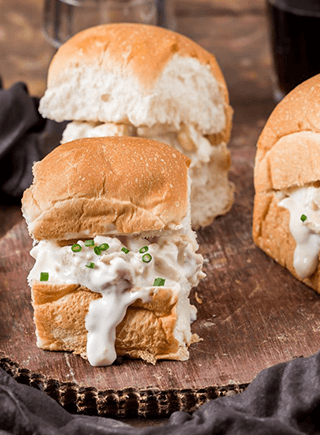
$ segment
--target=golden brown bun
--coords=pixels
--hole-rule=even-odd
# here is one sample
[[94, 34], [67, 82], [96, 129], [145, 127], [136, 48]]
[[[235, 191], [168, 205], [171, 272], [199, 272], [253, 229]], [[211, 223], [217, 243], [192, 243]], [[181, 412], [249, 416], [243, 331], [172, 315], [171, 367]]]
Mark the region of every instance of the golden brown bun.
[[[281, 192], [291, 188], [319, 184], [320, 176], [320, 74], [303, 83], [296, 88], [281, 101], [272, 113], [259, 139], [256, 157], [254, 178], [255, 186], [255, 192], [253, 223], [253, 237], [256, 244], [280, 264], [289, 269], [291, 273], [299, 279], [293, 265], [293, 256], [296, 244], [289, 229], [289, 222], [290, 214], [288, 210], [277, 205], [281, 198]], [[320, 293], [320, 270], [319, 265], [313, 275], [303, 281]]]
[[256, 160], [256, 169], [267, 152], [276, 144], [279, 139], [289, 134], [304, 131], [320, 132], [320, 75], [316, 75], [298, 86], [285, 97], [276, 107], [271, 114], [258, 140]]
[[[63, 44], [52, 61], [48, 73], [48, 86], [53, 86], [60, 80], [62, 68], [79, 60], [88, 64], [100, 58], [101, 68], [108, 68], [103, 62], [106, 49], [113, 62], [121, 67], [127, 67], [130, 61], [130, 69], [146, 87], [151, 86], [156, 80], [164, 67], [173, 55], [177, 53], [183, 57], [192, 57], [198, 59], [200, 63], [209, 65], [213, 75], [226, 87], [224, 78], [214, 56], [190, 39], [178, 33], [157, 26], [129, 23], [113, 23], [115, 24], [102, 25], [83, 30]], [[123, 57], [123, 52], [128, 52], [130, 47], [130, 59]]]
[[[188, 359], [188, 351], [185, 344], [180, 344], [173, 334], [178, 315], [177, 310], [178, 294], [167, 288], [156, 288], [150, 303], [142, 303], [140, 299], [128, 307], [126, 315], [122, 322], [116, 327], [116, 351], [118, 356], [126, 355], [132, 358], [141, 358], [154, 364], [157, 359], [167, 359], [184, 360]], [[71, 351], [86, 358], [86, 352], [87, 332], [85, 328], [85, 317], [88, 311], [90, 302], [101, 297], [101, 294], [92, 292], [85, 287], [77, 285], [51, 285], [33, 281], [32, 290], [35, 323], [37, 330], [37, 343], [39, 347], [48, 350], [56, 350]]]
[[122, 234], [130, 234], [171, 228], [180, 224], [188, 212], [188, 186], [187, 171], [191, 160], [167, 145], [147, 139], [126, 137], [109, 137], [81, 139], [59, 146], [41, 161], [34, 165], [34, 181], [32, 186], [24, 192], [22, 201], [23, 211], [31, 236], [37, 240], [49, 239], [54, 240], [72, 239], [83, 236], [92, 237], [109, 233], [113, 231]]

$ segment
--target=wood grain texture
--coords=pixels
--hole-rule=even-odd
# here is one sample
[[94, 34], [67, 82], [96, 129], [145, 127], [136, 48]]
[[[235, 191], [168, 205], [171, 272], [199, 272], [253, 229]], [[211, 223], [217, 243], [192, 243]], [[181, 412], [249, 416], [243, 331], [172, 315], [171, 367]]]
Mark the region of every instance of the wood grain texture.
[[15, 370], [9, 361], [17, 362], [21, 370], [15, 373], [19, 380], [37, 383], [68, 408], [77, 401], [76, 411], [96, 412], [106, 415], [124, 415], [166, 415], [174, 410], [193, 410], [207, 400], [225, 393], [229, 390], [240, 391], [263, 369], [277, 363], [303, 355], [310, 355], [320, 348], [320, 296], [296, 280], [284, 269], [271, 260], [253, 244], [251, 233], [251, 223], [253, 191], [251, 167], [254, 155], [253, 148], [244, 161], [243, 149], [233, 151], [233, 180], [238, 187], [236, 203], [230, 213], [216, 220], [214, 224], [198, 233], [202, 253], [206, 259], [205, 270], [207, 277], [198, 287], [191, 298], [198, 309], [198, 318], [192, 329], [204, 340], [191, 346], [189, 362], [162, 361], [153, 366], [137, 360], [123, 360], [121, 364], [103, 368], [94, 368], [78, 356], [62, 352], [47, 352], [36, 347], [30, 293], [26, 279], [33, 262], [28, 252], [32, 245], [24, 222], [17, 224], [0, 240], [0, 348], [2, 352], [2, 364], [9, 370]]

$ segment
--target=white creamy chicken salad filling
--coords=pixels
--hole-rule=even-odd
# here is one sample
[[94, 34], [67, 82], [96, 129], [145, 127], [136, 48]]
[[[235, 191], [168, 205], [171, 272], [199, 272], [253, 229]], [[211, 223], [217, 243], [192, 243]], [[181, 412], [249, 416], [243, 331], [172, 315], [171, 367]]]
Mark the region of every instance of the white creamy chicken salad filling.
[[28, 277], [30, 286], [33, 280], [47, 281], [51, 284], [78, 284], [86, 287], [92, 291], [101, 293], [103, 297], [91, 302], [86, 318], [87, 340], [87, 354], [90, 364], [94, 366], [109, 365], [116, 359], [115, 342], [115, 329], [125, 316], [127, 307], [138, 299], [146, 302], [150, 300], [153, 292], [160, 287], [168, 287], [177, 293], [182, 301], [184, 313], [180, 322], [176, 325], [175, 336], [180, 341], [189, 341], [190, 329], [190, 322], [195, 320], [195, 308], [189, 304], [188, 296], [191, 288], [196, 285], [204, 275], [201, 270], [203, 260], [201, 255], [195, 253], [195, 244], [186, 237], [179, 234], [170, 238], [162, 237], [155, 237], [148, 239], [136, 236], [126, 237], [112, 237], [98, 236], [91, 240], [79, 241], [71, 246], [61, 246], [57, 243], [50, 241], [40, 241], [31, 251], [31, 255], [35, 258], [36, 262]]
[[290, 231], [296, 243], [293, 265], [298, 276], [302, 279], [309, 277], [316, 269], [319, 261], [320, 245], [320, 188], [312, 186], [300, 187], [293, 188], [285, 192], [285, 197], [277, 205], [285, 208], [290, 212], [290, 221], [289, 225]]

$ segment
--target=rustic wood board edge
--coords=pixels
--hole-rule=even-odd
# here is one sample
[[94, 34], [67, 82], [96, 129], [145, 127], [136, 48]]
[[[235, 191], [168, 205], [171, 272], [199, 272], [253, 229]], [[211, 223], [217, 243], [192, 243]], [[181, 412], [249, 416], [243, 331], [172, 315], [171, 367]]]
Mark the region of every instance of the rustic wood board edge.
[[2, 352], [0, 352], [0, 367], [10, 375], [19, 383], [33, 387], [43, 391], [59, 403], [63, 408], [72, 413], [92, 415], [115, 418], [160, 418], [169, 417], [174, 411], [194, 412], [202, 405], [209, 401], [222, 396], [231, 396], [243, 392], [249, 384], [234, 384], [222, 386], [210, 386], [199, 389], [175, 389], [161, 390], [157, 388], [140, 389], [134, 388], [128, 388], [121, 390], [109, 390], [101, 391], [92, 387], [82, 387], [73, 382], [61, 382], [56, 379], [47, 377], [42, 374], [37, 374], [13, 361]]

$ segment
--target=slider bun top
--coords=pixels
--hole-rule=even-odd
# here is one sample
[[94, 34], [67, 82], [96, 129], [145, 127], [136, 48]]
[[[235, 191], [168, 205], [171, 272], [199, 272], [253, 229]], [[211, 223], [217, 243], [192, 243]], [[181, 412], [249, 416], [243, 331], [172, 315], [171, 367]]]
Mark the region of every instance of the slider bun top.
[[230, 136], [232, 111], [230, 107], [226, 83], [215, 57], [187, 37], [160, 27], [129, 23], [116, 23], [89, 28], [75, 35], [62, 46], [55, 55], [49, 68], [47, 90], [40, 103], [40, 111], [44, 117], [59, 121], [66, 120], [102, 122], [129, 123], [136, 126], [144, 125], [150, 127], [157, 124], [167, 124], [179, 131], [180, 123], [193, 124], [204, 134], [220, 133], [223, 140], [227, 141]]
[[320, 132], [306, 131], [302, 131], [289, 134], [280, 138], [266, 154], [259, 164], [255, 171], [255, 183], [256, 193], [284, 190], [293, 187], [299, 187], [316, 182], [320, 180]]
[[80, 139], [61, 145], [55, 149], [42, 160], [34, 165], [34, 182], [24, 193], [22, 201], [22, 209], [31, 236], [37, 240], [62, 240], [114, 233], [119, 234], [129, 234], [177, 228], [188, 214], [189, 210], [188, 195], [188, 178], [187, 173], [190, 162], [188, 158], [167, 145], [148, 139], [125, 137], [105, 137]]
[[320, 180], [320, 74], [304, 82], [291, 91], [275, 108], [269, 118], [258, 140], [255, 164], [255, 187], [256, 193], [284, 189], [295, 186], [300, 186]]

